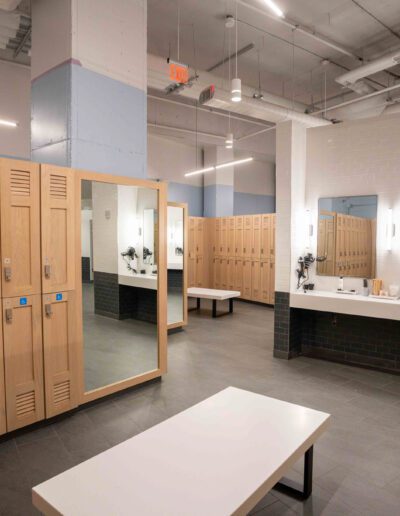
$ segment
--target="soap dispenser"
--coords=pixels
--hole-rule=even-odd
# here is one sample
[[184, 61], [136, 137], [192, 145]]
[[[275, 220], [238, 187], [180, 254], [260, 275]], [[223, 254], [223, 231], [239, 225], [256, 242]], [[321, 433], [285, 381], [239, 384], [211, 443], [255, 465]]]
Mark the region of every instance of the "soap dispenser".
[[343, 276], [340, 276], [339, 279], [338, 291], [343, 291], [344, 289], [344, 281]]
[[363, 296], [369, 296], [368, 280], [365, 277], [363, 280], [363, 288], [362, 290]]

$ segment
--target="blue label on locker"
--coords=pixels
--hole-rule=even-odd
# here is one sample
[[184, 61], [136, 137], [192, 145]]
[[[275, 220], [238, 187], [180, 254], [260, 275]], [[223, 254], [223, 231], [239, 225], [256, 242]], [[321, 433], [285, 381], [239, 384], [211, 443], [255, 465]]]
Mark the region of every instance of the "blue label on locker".
[[20, 305], [27, 305], [27, 298], [25, 297], [21, 297], [20, 300]]
[[62, 293], [57, 293], [56, 296], [56, 301], [58, 301], [62, 300], [63, 296]]

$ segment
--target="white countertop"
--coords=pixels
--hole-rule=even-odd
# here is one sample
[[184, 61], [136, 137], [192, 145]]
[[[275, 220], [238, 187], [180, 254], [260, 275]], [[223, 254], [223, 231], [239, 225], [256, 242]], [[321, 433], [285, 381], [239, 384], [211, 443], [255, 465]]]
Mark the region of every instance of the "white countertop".
[[305, 294], [302, 290], [290, 293], [290, 306], [294, 308], [300, 308], [328, 312], [340, 313], [344, 314], [395, 320], [400, 320], [400, 300], [392, 300], [375, 298], [359, 295], [340, 294], [335, 292], [323, 291], [307, 291]]
[[134, 273], [129, 275], [118, 275], [118, 283], [122, 285], [157, 290], [157, 274], [153, 275], [154, 274], [146, 274]]
[[181, 262], [168, 262], [167, 267], [167, 269], [172, 270], [183, 270], [183, 263]]
[[33, 503], [44, 515], [85, 516], [133, 515], [150, 516], [170, 516], [185, 515], [198, 516], [245, 515], [284, 475], [327, 428], [330, 418], [328, 414], [233, 387], [229, 387], [198, 404], [98, 455], [33, 488]]

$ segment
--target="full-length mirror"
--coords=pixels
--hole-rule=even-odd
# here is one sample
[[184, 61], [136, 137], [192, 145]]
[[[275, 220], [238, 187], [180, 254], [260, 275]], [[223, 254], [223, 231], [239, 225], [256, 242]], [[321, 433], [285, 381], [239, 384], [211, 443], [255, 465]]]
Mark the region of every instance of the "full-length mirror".
[[319, 275], [371, 278], [375, 277], [376, 263], [376, 233], [377, 211], [377, 195], [359, 196], [328, 198], [319, 199], [318, 238], [318, 256], [325, 257], [324, 261], [317, 262], [317, 271]]
[[186, 283], [186, 244], [185, 240], [186, 220], [186, 212], [187, 208], [186, 204], [168, 203], [167, 214], [167, 253], [168, 275], [168, 328], [174, 328], [186, 324], [187, 316]]
[[157, 264], [158, 220], [158, 189], [88, 180], [82, 180], [81, 185], [81, 243], [82, 277], [83, 345], [84, 392], [92, 391], [157, 369], [159, 364], [157, 319], [158, 287]]

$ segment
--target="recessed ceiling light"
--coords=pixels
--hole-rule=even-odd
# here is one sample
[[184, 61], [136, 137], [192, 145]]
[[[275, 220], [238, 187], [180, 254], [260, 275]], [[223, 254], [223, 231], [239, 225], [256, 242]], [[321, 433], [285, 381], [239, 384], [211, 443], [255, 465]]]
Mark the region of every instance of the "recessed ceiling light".
[[283, 12], [277, 5], [273, 0], [264, 0], [267, 5], [276, 15], [280, 17], [284, 17], [284, 13]]

